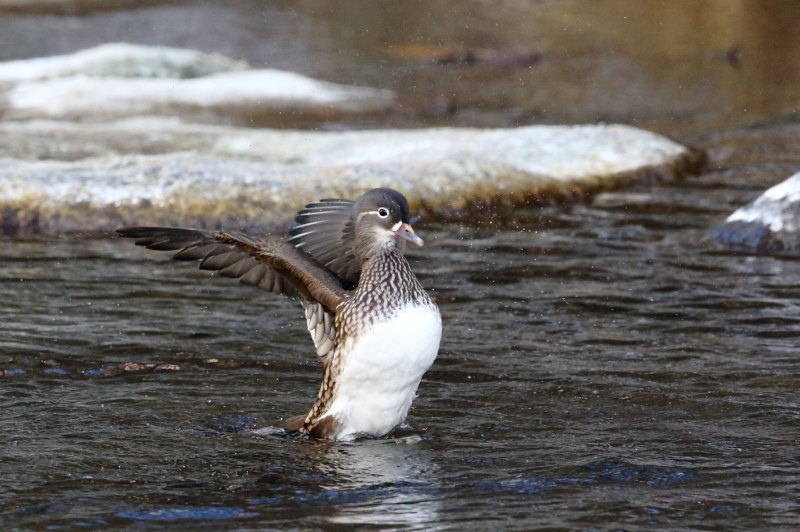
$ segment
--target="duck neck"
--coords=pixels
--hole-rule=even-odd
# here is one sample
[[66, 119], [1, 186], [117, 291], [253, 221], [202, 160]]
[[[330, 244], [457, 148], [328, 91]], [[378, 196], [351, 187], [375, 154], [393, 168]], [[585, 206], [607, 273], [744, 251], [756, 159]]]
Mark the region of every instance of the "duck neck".
[[353, 298], [350, 302], [351, 309], [359, 309], [357, 312], [362, 320], [371, 321], [381, 321], [389, 318], [402, 308], [410, 304], [431, 304], [432, 302], [413, 273], [408, 262], [400, 250], [393, 246], [386, 246], [373, 255], [363, 264], [361, 276]]

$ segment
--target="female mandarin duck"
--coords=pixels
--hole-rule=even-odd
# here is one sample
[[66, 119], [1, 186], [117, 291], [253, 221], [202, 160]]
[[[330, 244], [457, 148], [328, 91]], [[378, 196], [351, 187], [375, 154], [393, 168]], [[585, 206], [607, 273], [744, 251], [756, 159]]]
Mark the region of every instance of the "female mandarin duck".
[[413, 273], [403, 253], [407, 241], [422, 246], [424, 241], [414, 233], [409, 221], [409, 206], [404, 196], [389, 188], [377, 188], [364, 193], [356, 202], [329, 198], [307, 205], [295, 218], [299, 225], [290, 231], [288, 242], [276, 237], [257, 239], [243, 234], [174, 228], [134, 227], [117, 230], [121, 236], [137, 239], [135, 244], [158, 250], [181, 250], [173, 257], [178, 260], [201, 260], [200, 269], [218, 271], [221, 276], [236, 278], [242, 283], [301, 300], [307, 323], [324, 370], [318, 397], [308, 414], [288, 419], [286, 427], [321, 439], [350, 440], [360, 436], [383, 437], [406, 418], [421, 379], [437, 355], [441, 334], [441, 317], [435, 302], [428, 296]]

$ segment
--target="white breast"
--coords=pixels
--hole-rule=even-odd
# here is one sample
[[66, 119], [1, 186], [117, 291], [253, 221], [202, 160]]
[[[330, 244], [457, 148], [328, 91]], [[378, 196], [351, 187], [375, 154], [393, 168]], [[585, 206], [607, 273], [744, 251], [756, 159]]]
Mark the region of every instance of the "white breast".
[[335, 439], [342, 440], [352, 439], [361, 433], [377, 436], [382, 436], [404, 420], [415, 396], [417, 388], [424, 373], [432, 364], [437, 354], [441, 336], [441, 318], [438, 310], [425, 306], [409, 306], [387, 321], [374, 324], [350, 346], [345, 346], [343, 367], [337, 383], [334, 400], [323, 418], [333, 414], [341, 423]]

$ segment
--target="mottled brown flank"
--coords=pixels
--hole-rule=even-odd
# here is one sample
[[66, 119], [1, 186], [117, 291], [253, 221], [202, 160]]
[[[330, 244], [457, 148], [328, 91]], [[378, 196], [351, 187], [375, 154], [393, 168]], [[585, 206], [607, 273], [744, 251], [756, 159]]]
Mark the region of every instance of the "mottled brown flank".
[[399, 249], [392, 245], [388, 245], [367, 261], [363, 266], [359, 284], [352, 297], [344, 301], [338, 310], [335, 322], [335, 327], [338, 333], [335, 346], [325, 363], [322, 384], [316, 401], [306, 418], [303, 431], [316, 436], [319, 424], [331, 418], [319, 419], [327, 410], [333, 398], [341, 369], [343, 355], [352, 348], [354, 342], [362, 332], [374, 323], [388, 320], [397, 315], [400, 310], [411, 303], [436, 309], [436, 305], [414, 275], [407, 260]]

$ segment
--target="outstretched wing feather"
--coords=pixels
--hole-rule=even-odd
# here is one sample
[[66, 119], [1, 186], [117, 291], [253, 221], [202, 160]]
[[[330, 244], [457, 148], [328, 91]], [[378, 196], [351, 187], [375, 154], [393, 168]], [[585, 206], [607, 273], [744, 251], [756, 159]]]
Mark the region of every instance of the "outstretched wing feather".
[[259, 240], [243, 234], [201, 231], [189, 229], [149, 227], [134, 227], [117, 230], [121, 236], [136, 239], [135, 244], [157, 250], [181, 250], [173, 257], [178, 260], [201, 260], [200, 268], [206, 270], [217, 270], [222, 276], [237, 278], [244, 284], [292, 297], [298, 297], [305, 302], [321, 305], [334, 315], [336, 306], [347, 296], [338, 278], [312, 257], [292, 245], [275, 238]]
[[351, 218], [354, 202], [337, 199], [327, 199], [314, 203], [308, 204], [305, 209], [301, 210], [295, 220], [299, 224], [290, 231], [291, 237], [288, 242], [302, 249], [328, 268], [340, 279], [345, 287], [352, 288], [356, 286], [360, 277], [360, 268], [353, 254], [354, 236]]

